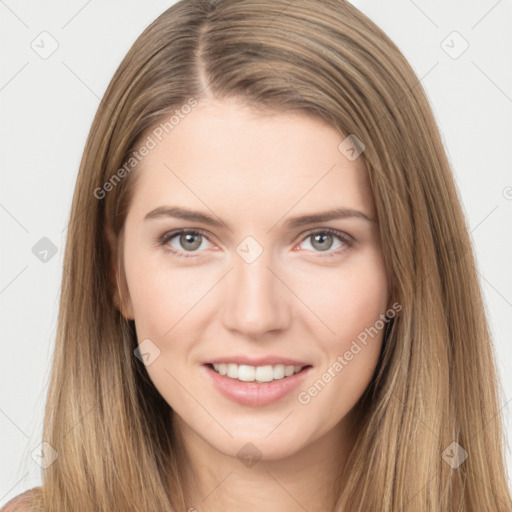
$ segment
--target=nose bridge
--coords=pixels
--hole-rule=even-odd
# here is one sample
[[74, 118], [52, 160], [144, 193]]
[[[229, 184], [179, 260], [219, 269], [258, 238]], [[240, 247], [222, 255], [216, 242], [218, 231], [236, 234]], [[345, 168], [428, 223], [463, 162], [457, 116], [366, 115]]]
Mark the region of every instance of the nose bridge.
[[229, 274], [227, 299], [224, 304], [224, 323], [227, 328], [236, 330], [252, 335], [262, 334], [266, 331], [282, 329], [286, 326], [289, 319], [289, 303], [283, 285], [276, 276], [273, 266], [271, 250], [263, 251], [258, 255], [257, 247], [241, 243], [234, 256], [233, 271]]

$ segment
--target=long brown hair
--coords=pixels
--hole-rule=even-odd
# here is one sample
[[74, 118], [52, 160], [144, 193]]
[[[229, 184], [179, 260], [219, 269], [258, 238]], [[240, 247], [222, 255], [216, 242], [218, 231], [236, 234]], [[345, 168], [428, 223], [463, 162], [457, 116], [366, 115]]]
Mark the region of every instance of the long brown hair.
[[177, 449], [170, 421], [171, 410], [150, 381], [142, 363], [134, 354], [137, 343], [133, 321], [126, 320], [118, 309], [112, 260], [119, 257], [125, 219], [137, 173], [135, 153], [157, 126], [171, 130], [176, 109], [184, 115], [202, 98], [239, 98], [251, 107], [316, 116], [346, 136], [352, 133], [362, 142], [378, 218], [385, 262], [394, 299], [404, 306], [387, 334], [375, 376], [360, 403], [360, 426], [333, 512], [438, 512], [475, 511], [510, 512], [512, 505], [506, 477], [498, 387], [489, 330], [468, 232], [447, 157], [429, 104], [419, 80], [397, 46], [367, 17], [344, 0], [183, 0], [170, 7], [142, 33], [119, 66], [98, 109], [85, 147], [74, 194], [67, 237], [56, 343], [42, 435], [59, 456], [44, 472], [43, 486], [34, 495], [34, 503], [46, 511], [139, 511], [188, 510], [183, 494], [182, 454]]

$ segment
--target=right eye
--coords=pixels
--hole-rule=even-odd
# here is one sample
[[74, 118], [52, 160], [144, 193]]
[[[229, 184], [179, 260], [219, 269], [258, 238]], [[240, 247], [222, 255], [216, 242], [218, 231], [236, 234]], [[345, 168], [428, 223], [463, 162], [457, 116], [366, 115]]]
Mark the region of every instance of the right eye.
[[[203, 252], [197, 250], [202, 246], [204, 241], [207, 240], [206, 233], [201, 230], [183, 229], [164, 233], [158, 240], [158, 245], [163, 246], [165, 250], [173, 254], [177, 257], [195, 257], [194, 252]], [[178, 246], [170, 244], [170, 242], [176, 239]]]

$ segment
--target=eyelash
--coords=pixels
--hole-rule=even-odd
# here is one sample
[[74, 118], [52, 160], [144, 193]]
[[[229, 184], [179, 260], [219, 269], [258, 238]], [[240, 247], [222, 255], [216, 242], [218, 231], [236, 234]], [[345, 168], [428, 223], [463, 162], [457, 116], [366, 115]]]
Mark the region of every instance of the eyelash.
[[[178, 251], [166, 245], [171, 239], [183, 234], [198, 234], [208, 239], [208, 234], [204, 231], [200, 229], [182, 229], [174, 231], [167, 232], [160, 236], [157, 241], [157, 246], [163, 246], [165, 251], [173, 254], [173, 256], [180, 258], [186, 258], [197, 257], [195, 253], [187, 254], [181, 251]], [[324, 234], [333, 235], [346, 245], [345, 247], [331, 252], [326, 251], [325, 255], [320, 257], [335, 257], [354, 245], [354, 239], [342, 232], [328, 228], [324, 229], [316, 229], [306, 232], [301, 239], [299, 243], [303, 242], [310, 237], [317, 234]]]

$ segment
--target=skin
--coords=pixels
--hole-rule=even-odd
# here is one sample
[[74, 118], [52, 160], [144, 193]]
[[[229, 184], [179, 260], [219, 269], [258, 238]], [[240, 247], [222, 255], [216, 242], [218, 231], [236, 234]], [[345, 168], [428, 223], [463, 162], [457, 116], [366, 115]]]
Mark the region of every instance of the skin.
[[[388, 285], [377, 224], [357, 217], [325, 221], [289, 230], [284, 224], [288, 218], [343, 207], [359, 210], [375, 221], [376, 214], [363, 157], [350, 162], [337, 148], [345, 137], [323, 122], [303, 114], [263, 114], [232, 100], [200, 102], [142, 161], [126, 223], [123, 244], [124, 272], [122, 305], [123, 315], [135, 321], [139, 343], [148, 338], [161, 352], [146, 368], [151, 379], [174, 412], [172, 422], [187, 456], [186, 469], [190, 475], [187, 491], [187, 507], [202, 512], [233, 510], [256, 511], [324, 511], [334, 505], [334, 473], [341, 468], [353, 443], [354, 407], [372, 378], [382, 345], [382, 328], [308, 404], [300, 403], [297, 396], [318, 381], [366, 327], [372, 326], [389, 307]], [[210, 359], [233, 354], [286, 356], [308, 362], [314, 367], [303, 385], [275, 403], [259, 407], [243, 406], [224, 397], [209, 383], [202, 365]], [[162, 205], [195, 209], [223, 220], [231, 229], [167, 217], [144, 220], [146, 213]], [[194, 257], [178, 258], [156, 242], [163, 233], [184, 229], [203, 229], [209, 236], [183, 240], [178, 234], [165, 245]], [[248, 235], [254, 238], [264, 251], [249, 265], [235, 250]], [[350, 235], [355, 242], [350, 246], [335, 236], [325, 240], [303, 235], [308, 231], [328, 228]], [[249, 468], [236, 454], [249, 441], [256, 447], [261, 459]]]

